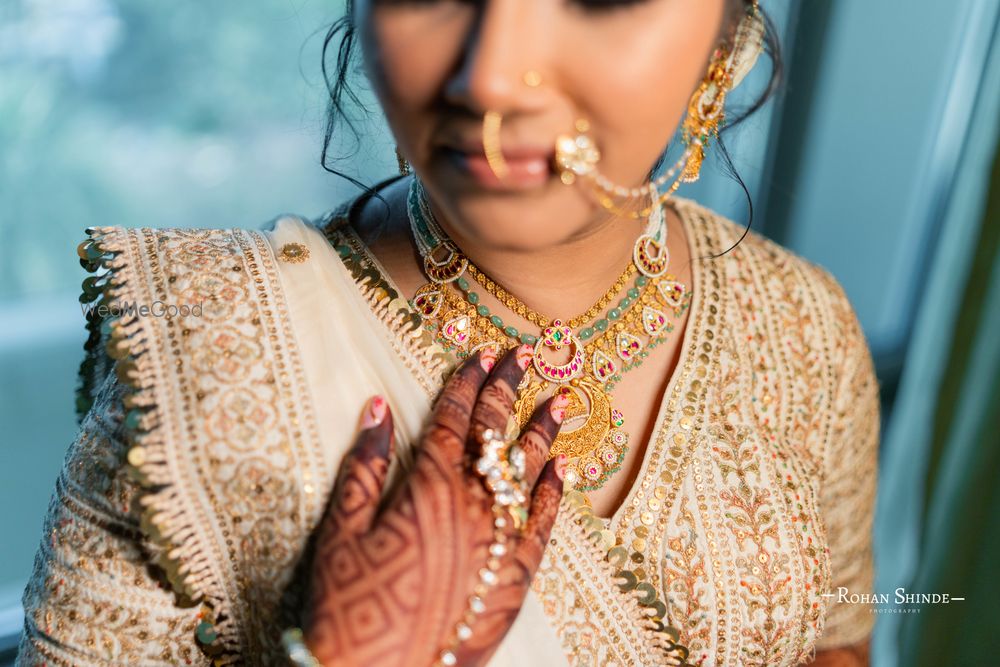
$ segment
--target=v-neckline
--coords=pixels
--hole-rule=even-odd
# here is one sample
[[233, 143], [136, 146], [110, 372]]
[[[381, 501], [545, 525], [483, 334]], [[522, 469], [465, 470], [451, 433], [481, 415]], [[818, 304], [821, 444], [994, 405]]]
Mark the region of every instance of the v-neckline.
[[661, 442], [660, 433], [674, 417], [673, 410], [668, 408], [669, 398], [675, 391], [688, 360], [695, 352], [693, 336], [695, 318], [699, 316], [702, 302], [702, 283], [701, 264], [696, 255], [698, 248], [689, 208], [691, 203], [680, 198], [675, 198], [673, 207], [679, 218], [684, 232], [691, 272], [691, 287], [692, 297], [680, 342], [680, 351], [670, 377], [657, 405], [656, 415], [649, 437], [645, 445], [641, 462], [634, 480], [622, 501], [609, 517], [599, 517], [612, 532], [618, 533], [623, 515], [636, 495], [647, 473], [655, 450]]
[[[662, 441], [659, 435], [669, 422], [673, 421], [673, 410], [668, 409], [669, 396], [675, 391], [683, 369], [694, 352], [693, 334], [695, 318], [699, 316], [702, 304], [703, 279], [700, 262], [696, 255], [700, 245], [696, 239], [691, 209], [694, 203], [684, 198], [674, 197], [671, 203], [681, 222], [685, 237], [691, 269], [691, 285], [692, 297], [680, 344], [680, 353], [656, 409], [656, 416], [635, 478], [623, 500], [609, 517], [595, 516], [614, 532], [618, 533], [623, 515], [635, 497], [649, 471], [650, 461], [654, 459], [654, 451]], [[421, 317], [409, 304], [406, 296], [379, 260], [357, 233], [352, 225], [353, 217], [367, 198], [363, 195], [356, 199], [342, 215], [347, 222], [343, 229], [353, 237], [356, 245], [371, 268], [379, 273], [386, 286], [395, 292], [414, 316]], [[397, 177], [376, 185], [375, 190], [396, 181]], [[456, 364], [457, 358], [450, 354]]]

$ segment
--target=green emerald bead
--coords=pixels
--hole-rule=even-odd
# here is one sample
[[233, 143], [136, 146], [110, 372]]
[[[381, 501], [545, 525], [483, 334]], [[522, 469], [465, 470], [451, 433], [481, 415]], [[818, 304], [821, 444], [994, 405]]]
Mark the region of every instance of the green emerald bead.
[[519, 331], [515, 327], [511, 326], [506, 326], [503, 331], [506, 335], [512, 338], [517, 338], [519, 335]]
[[594, 328], [601, 332], [605, 331], [608, 327], [609, 323], [607, 319], [602, 319], [595, 322]]
[[479, 305], [476, 310], [478, 315], [484, 317], [488, 317], [490, 313], [489, 308], [484, 305]]
[[621, 316], [621, 311], [616, 308], [608, 311], [607, 318], [610, 320], [618, 320]]
[[475, 292], [469, 292], [466, 297], [468, 302], [473, 305], [479, 304], [479, 295]]
[[466, 291], [469, 289], [469, 282], [463, 277], [461, 277], [456, 280], [456, 284], [461, 290]]
[[215, 632], [213, 624], [207, 621], [203, 621], [196, 627], [196, 636], [199, 642], [203, 644], [211, 644], [217, 639], [217, 633]]
[[336, 247], [338, 253], [341, 258], [345, 258], [349, 257], [352, 253], [351, 247], [345, 245], [341, 245]]
[[537, 342], [537, 337], [533, 335], [526, 333], [520, 333], [519, 338], [520, 342], [524, 344], [533, 345]]
[[495, 315], [490, 318], [491, 323], [495, 326], [502, 329], [504, 326], [502, 319], [498, 316]]
[[76, 398], [76, 406], [77, 414], [84, 414], [91, 408], [92, 404], [92, 400], [88, 397], [82, 394], [78, 394]]
[[594, 334], [594, 330], [590, 327], [583, 329], [578, 333], [578, 337], [582, 340], [587, 340], [591, 338]]
[[132, 409], [127, 414], [124, 421], [125, 427], [132, 430], [137, 429], [143, 413], [138, 409]]
[[627, 308], [632, 303], [632, 299], [625, 297], [619, 303], [619, 308], [623, 310]]
[[633, 299], [635, 299], [639, 297], [640, 293], [638, 289], [633, 287], [634, 288], [630, 288], [627, 292], [628, 298]]
[[648, 283], [648, 279], [645, 275], [641, 275], [636, 278], [635, 284], [640, 287], [644, 286]]

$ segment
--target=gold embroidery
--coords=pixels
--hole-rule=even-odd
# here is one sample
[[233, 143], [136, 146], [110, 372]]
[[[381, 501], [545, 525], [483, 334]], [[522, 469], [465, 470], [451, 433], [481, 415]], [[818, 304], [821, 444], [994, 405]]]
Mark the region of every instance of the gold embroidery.
[[[278, 660], [278, 633], [298, 606], [302, 588], [291, 574], [323, 506], [332, 471], [326, 470], [271, 250], [261, 234], [234, 231], [126, 230], [102, 228], [79, 251], [88, 268], [109, 270], [83, 288], [94, 300], [202, 304], [203, 316], [150, 321], [127, 315], [106, 327], [91, 318], [79, 407], [113, 399], [109, 422], [92, 412], [57, 490], [35, 576], [26, 594], [25, 655], [54, 664], [79, 664], [78, 645], [120, 664], [205, 664], [207, 659], [193, 643], [195, 628], [207, 617], [216, 623], [220, 662]], [[610, 524], [564, 506], [533, 588], [574, 665], [660, 665], [651, 628], [642, 626], [643, 604], [661, 598], [666, 621], [678, 625], [692, 662], [704, 665], [761, 664], [791, 665], [806, 659], [816, 645], [855, 642], [870, 630], [872, 619], [861, 606], [829, 605], [822, 596], [835, 582], [862, 591], [871, 584], [870, 522], [874, 491], [878, 430], [877, 386], [867, 348], [849, 303], [832, 277], [753, 233], [720, 259], [697, 259], [727, 249], [743, 230], [691, 202], [676, 200], [695, 252], [693, 300], [681, 355], [635, 485]], [[352, 230], [331, 224], [325, 230], [361, 293], [429, 397], [435, 395], [455, 359], [429, 343], [417, 317]], [[157, 558], [174, 588], [209, 605], [184, 607], [152, 577], [137, 543]], [[131, 389], [123, 395], [98, 392], [108, 374]], [[146, 485], [141, 489], [126, 475], [125, 452]], [[157, 543], [141, 537], [140, 520], [145, 526]]]
[[305, 262], [309, 257], [309, 250], [304, 244], [298, 243], [286, 243], [281, 246], [279, 253], [279, 258], [285, 262], [297, 264]]
[[691, 652], [690, 661], [696, 663], [708, 657], [708, 651], [711, 641], [711, 620], [707, 610], [698, 603], [707, 596], [705, 588], [708, 582], [706, 571], [705, 556], [697, 538], [699, 530], [692, 513], [688, 507], [688, 497], [681, 497], [678, 507], [679, 511], [675, 523], [679, 531], [675, 536], [668, 538], [666, 552], [661, 566], [671, 612], [680, 626], [682, 643], [688, 646]]
[[[201, 313], [162, 318], [143, 318], [127, 311], [111, 324], [110, 350], [127, 364], [119, 376], [133, 389], [126, 399], [135, 407], [123, 419], [134, 445], [128, 456], [145, 484], [143, 520], [160, 542], [154, 553], [179, 592], [195, 601], [204, 599], [212, 613], [202, 620], [211, 624], [204, 636], [218, 635], [206, 649], [224, 665], [243, 653], [266, 661], [280, 655], [280, 598], [307, 537], [319, 518], [324, 502], [303, 479], [315, 480], [315, 487], [328, 489], [332, 482], [323, 462], [295, 343], [292, 337], [270, 248], [259, 233], [215, 230], [127, 230], [104, 228], [91, 233], [102, 260], [112, 271], [106, 297], [119, 304], [160, 302], [203, 306]], [[162, 426], [181, 430], [164, 434]]]
[[338, 212], [323, 226], [323, 231], [328, 240], [337, 251], [375, 316], [382, 322], [392, 336], [392, 342], [400, 359], [415, 375], [428, 397], [433, 398], [457, 362], [457, 358], [436, 343], [432, 334], [421, 326], [422, 317], [409, 306], [389, 277], [347, 223], [343, 213]]
[[[729, 248], [743, 230], [691, 201], [676, 199], [677, 209], [688, 228], [694, 252], [694, 296], [679, 365], [664, 397], [663, 420], [652, 437], [640, 475], [611, 525], [617, 544], [634, 551], [635, 575], [651, 583], [667, 603], [669, 620], [681, 624], [681, 641], [695, 649], [689, 660], [706, 665], [759, 664], [762, 655], [786, 665], [807, 657], [821, 630], [825, 601], [820, 594], [829, 588], [829, 557], [819, 525], [817, 490], [822, 444], [837, 436], [819, 420], [830, 422], [831, 350], [822, 337], [838, 324], [828, 313], [832, 290], [814, 275], [812, 267], [753, 233], [730, 255], [714, 260], [697, 259]], [[592, 660], [621, 661], [621, 637], [603, 627], [586, 602], [602, 599], [602, 583], [580, 583], [581, 555], [569, 555], [561, 543], [536, 580], [534, 590], [570, 652], [571, 664], [591, 664]], [[717, 443], [715, 435], [729, 422], [754, 428], [751, 448]], [[350, 265], [357, 282], [391, 289], [372, 257]], [[754, 483], [741, 491], [740, 472]], [[351, 244], [351, 253], [365, 253], [362, 243]], [[750, 520], [752, 531], [735, 527]], [[682, 529], [681, 533], [667, 532], [668, 525]]]
[[136, 500], [140, 491], [122, 463], [127, 444], [122, 440], [122, 387], [112, 382], [113, 374], [94, 390], [96, 409], [83, 421], [80, 434], [68, 454], [51, 502], [32, 578], [24, 594], [25, 627], [17, 664], [81, 665], [90, 664], [210, 665], [193, 641], [198, 609], [176, 605], [175, 596], [147, 565], [148, 558], [139, 526], [140, 508]]

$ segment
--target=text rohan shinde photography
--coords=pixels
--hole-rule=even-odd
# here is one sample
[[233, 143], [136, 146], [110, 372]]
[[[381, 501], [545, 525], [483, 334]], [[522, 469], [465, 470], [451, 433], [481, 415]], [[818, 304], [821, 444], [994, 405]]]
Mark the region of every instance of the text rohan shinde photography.
[[953, 601], [964, 601], [965, 597], [956, 597], [948, 593], [908, 593], [904, 587], [897, 587], [892, 594], [871, 592], [857, 593], [851, 593], [847, 587], [838, 587], [837, 593], [828, 593], [825, 597], [836, 597], [838, 603], [887, 605], [893, 603], [901, 605], [908, 604], [948, 604]]

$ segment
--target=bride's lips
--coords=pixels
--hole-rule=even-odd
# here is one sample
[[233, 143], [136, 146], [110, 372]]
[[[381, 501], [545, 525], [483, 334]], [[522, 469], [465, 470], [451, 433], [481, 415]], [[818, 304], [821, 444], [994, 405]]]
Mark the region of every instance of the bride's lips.
[[552, 167], [553, 149], [543, 149], [535, 147], [503, 147], [503, 157], [509, 171], [502, 180], [498, 178], [489, 164], [481, 147], [477, 149], [442, 145], [438, 149], [451, 165], [474, 180], [481, 187], [493, 190], [522, 190], [536, 188], [546, 184], [554, 174]]

